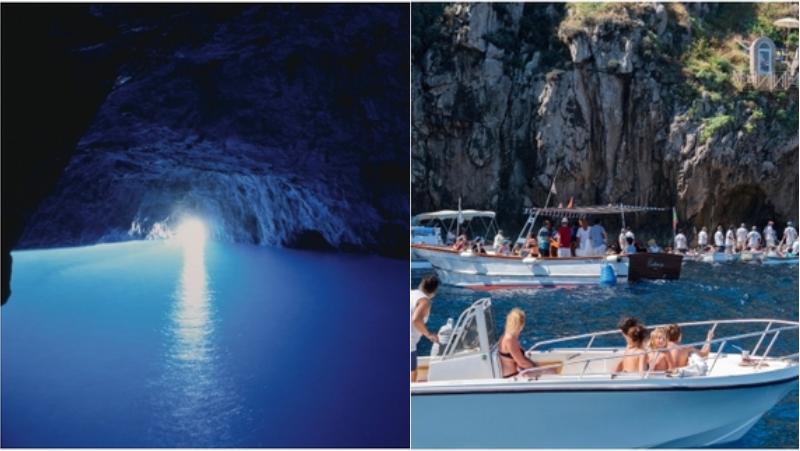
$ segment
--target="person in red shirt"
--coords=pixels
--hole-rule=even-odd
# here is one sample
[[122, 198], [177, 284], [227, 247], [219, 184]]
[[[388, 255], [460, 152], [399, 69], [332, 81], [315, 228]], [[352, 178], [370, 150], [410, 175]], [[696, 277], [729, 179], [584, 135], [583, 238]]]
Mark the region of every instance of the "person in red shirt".
[[558, 257], [570, 257], [571, 255], [570, 245], [571, 241], [571, 235], [572, 231], [568, 224], [568, 218], [563, 218], [561, 222], [561, 226], [558, 230], [558, 247]]

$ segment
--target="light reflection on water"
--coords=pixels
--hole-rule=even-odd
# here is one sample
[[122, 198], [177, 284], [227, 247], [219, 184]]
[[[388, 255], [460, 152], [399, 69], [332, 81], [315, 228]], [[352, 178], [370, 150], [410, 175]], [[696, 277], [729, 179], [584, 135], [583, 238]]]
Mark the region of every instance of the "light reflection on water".
[[164, 357], [164, 374], [155, 391], [157, 410], [162, 418], [157, 423], [162, 430], [157, 435], [169, 446], [189, 447], [212, 446], [230, 442], [231, 437], [229, 421], [236, 405], [232, 391], [228, 389], [219, 367], [219, 351], [215, 343], [214, 296], [209, 287], [209, 278], [205, 264], [205, 248], [201, 242], [183, 245], [183, 265], [180, 280], [172, 297], [173, 306], [165, 332], [167, 347]]

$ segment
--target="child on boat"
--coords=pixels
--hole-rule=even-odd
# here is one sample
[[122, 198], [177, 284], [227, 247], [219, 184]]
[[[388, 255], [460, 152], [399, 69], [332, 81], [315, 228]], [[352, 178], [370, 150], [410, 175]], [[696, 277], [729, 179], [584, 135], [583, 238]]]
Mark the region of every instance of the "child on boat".
[[[647, 358], [650, 370], [655, 371], [665, 371], [674, 369], [675, 365], [669, 351], [663, 351], [667, 346], [668, 340], [665, 328], [659, 327], [652, 332], [650, 338], [650, 349], [654, 352], [649, 353]], [[657, 350], [662, 350], [661, 352]]]

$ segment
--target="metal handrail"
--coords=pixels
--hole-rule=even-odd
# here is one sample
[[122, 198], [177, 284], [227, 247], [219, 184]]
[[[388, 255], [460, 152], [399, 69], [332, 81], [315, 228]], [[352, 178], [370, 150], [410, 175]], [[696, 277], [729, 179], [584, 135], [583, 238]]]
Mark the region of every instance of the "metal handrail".
[[[683, 323], [679, 325], [684, 328], [693, 326], [712, 325], [712, 333], [719, 324], [750, 324], [767, 323], [767, 327], [762, 331], [743, 333], [710, 340], [706, 340], [629, 354], [627, 356], [647, 355], [655, 353], [656, 357], [662, 352], [693, 346], [719, 343], [720, 345], [708, 370], [708, 374], [713, 370], [720, 356], [730, 341], [753, 337], [759, 337], [759, 341], [754, 349], [757, 350], [767, 334], [771, 334], [772, 338], [764, 354], [757, 357], [754, 351], [751, 355], [753, 359], [758, 357], [759, 361], [754, 370], [760, 370], [764, 361], [768, 356], [781, 331], [800, 330], [799, 322], [781, 320], [737, 319], [733, 320], [703, 321]], [[590, 344], [584, 348], [584, 352], [589, 351], [596, 337], [620, 332], [617, 330], [612, 330], [538, 342], [528, 349], [527, 353], [542, 345], [590, 338]], [[584, 367], [578, 375], [579, 380], [583, 378], [590, 363], [594, 361], [601, 361], [619, 358], [619, 355], [609, 355], [588, 358], [543, 366], [539, 369], [554, 368], [583, 363]], [[641, 377], [647, 379], [654, 371], [649, 368]], [[787, 359], [797, 357], [797, 353], [778, 358]], [[787, 325], [785, 327], [771, 328], [775, 323]], [[650, 327], [663, 327], [661, 325]]]

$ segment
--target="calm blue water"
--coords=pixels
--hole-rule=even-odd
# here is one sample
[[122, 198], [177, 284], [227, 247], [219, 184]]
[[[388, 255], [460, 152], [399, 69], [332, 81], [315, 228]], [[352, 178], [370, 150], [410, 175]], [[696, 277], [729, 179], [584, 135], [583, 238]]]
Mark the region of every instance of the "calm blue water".
[[407, 447], [409, 443], [408, 361], [405, 354], [386, 352], [407, 347], [407, 262], [373, 257], [305, 252], [210, 242], [201, 250], [187, 250], [172, 240], [14, 253], [12, 296], [2, 313], [2, 447]]
[[[718, 264], [688, 263], [683, 268], [680, 281], [650, 281], [611, 288], [595, 287], [568, 289], [508, 290], [485, 293], [443, 286], [435, 298], [427, 328], [436, 332], [449, 316], [457, 319], [459, 314], [476, 300], [488, 296], [492, 297], [500, 332], [508, 310], [514, 307], [522, 308], [527, 314], [526, 326], [520, 339], [525, 348], [540, 340], [604, 330], [614, 329], [621, 316], [634, 315], [646, 324], [656, 324], [714, 319], [755, 318], [798, 320], [798, 267], [790, 265], [768, 267], [756, 263]], [[798, 448], [798, 389], [796, 388], [762, 418], [740, 441], [724, 444], [725, 448]], [[416, 288], [426, 271], [414, 270], [412, 274], [411, 287]], [[430, 352], [430, 343], [422, 338], [419, 347], [422, 356]], [[702, 340], [703, 336], [689, 336], [688, 331], [683, 341]], [[798, 352], [795, 346], [793, 350], [775, 348], [786, 353]]]

